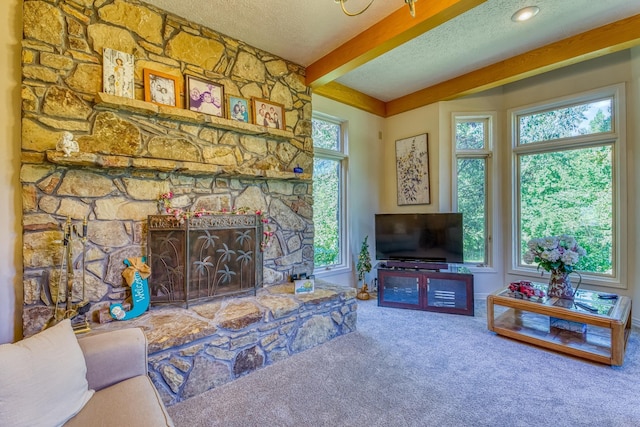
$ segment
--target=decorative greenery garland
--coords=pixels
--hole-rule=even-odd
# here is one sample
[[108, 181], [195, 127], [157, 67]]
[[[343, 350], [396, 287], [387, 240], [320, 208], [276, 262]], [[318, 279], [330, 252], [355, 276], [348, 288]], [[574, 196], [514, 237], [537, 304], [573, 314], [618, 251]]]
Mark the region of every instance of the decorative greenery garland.
[[169, 192], [161, 194], [158, 198], [158, 203], [160, 210], [164, 211], [166, 214], [174, 216], [180, 223], [182, 223], [192, 217], [198, 218], [207, 215], [217, 215], [221, 214], [238, 215], [242, 215], [254, 213], [260, 217], [261, 221], [264, 225], [262, 242], [260, 244], [261, 251], [264, 251], [268, 246], [274, 234], [269, 223], [269, 220], [266, 214], [260, 210], [253, 211], [247, 207], [232, 208], [231, 210], [223, 209], [220, 211], [210, 211], [203, 209], [196, 211], [186, 211], [182, 209], [171, 207], [171, 200], [174, 195], [170, 190]]

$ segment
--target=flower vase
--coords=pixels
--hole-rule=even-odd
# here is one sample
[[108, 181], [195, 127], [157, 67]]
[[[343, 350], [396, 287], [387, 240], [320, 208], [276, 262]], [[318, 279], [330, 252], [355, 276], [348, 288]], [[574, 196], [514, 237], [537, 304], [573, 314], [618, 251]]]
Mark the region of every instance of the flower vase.
[[573, 289], [569, 275], [570, 273], [558, 270], [550, 270], [551, 275], [549, 280], [548, 295], [551, 297], [557, 297], [565, 299], [573, 299], [575, 294], [576, 290]]

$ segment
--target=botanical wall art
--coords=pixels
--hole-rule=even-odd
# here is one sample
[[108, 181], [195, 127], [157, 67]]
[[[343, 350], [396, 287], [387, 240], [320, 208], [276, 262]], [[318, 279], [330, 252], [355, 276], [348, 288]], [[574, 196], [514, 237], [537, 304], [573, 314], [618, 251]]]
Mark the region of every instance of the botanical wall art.
[[187, 107], [189, 110], [196, 111], [219, 117], [224, 117], [224, 89], [223, 85], [192, 76], [186, 75], [187, 91]]
[[103, 91], [108, 94], [130, 98], [134, 98], [134, 56], [126, 53], [109, 48], [103, 48]]
[[428, 157], [428, 137], [427, 133], [395, 141], [396, 143], [397, 194], [398, 200], [398, 205], [405, 205], [430, 204], [430, 191]]

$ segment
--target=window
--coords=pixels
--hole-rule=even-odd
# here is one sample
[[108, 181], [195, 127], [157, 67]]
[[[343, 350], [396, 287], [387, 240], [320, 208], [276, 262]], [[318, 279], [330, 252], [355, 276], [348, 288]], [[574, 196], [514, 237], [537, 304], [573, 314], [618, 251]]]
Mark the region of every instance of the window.
[[486, 266], [490, 265], [491, 241], [490, 224], [489, 220], [491, 216], [489, 198], [490, 194], [489, 179], [491, 170], [492, 148], [492, 128], [493, 118], [489, 115], [472, 115], [454, 114], [454, 148], [455, 152], [454, 179], [454, 204], [458, 212], [463, 213], [463, 251], [465, 263]]
[[345, 189], [346, 177], [345, 132], [343, 123], [330, 117], [318, 114], [314, 114], [312, 121], [312, 134], [314, 150], [313, 193], [314, 201], [313, 218], [315, 230], [314, 243], [314, 255], [315, 273], [348, 267], [347, 246], [345, 235], [346, 217]]
[[624, 128], [618, 106], [623, 105], [621, 85], [565, 100], [512, 112], [514, 135], [515, 209], [514, 216], [516, 246], [514, 252], [516, 268], [536, 268], [523, 262], [527, 242], [531, 239], [550, 235], [571, 234], [588, 253], [576, 267], [580, 272], [595, 283], [599, 281], [619, 282], [622, 251], [618, 250], [622, 244], [621, 231], [625, 222], [624, 198], [621, 191], [624, 164], [618, 159], [625, 143], [618, 130]]

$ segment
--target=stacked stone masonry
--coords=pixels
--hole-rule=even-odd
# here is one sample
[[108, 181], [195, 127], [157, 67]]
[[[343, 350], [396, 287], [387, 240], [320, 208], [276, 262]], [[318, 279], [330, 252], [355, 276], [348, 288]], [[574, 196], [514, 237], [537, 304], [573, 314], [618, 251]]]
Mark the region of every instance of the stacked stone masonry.
[[[22, 157], [21, 180], [23, 193], [24, 335], [28, 336], [40, 330], [53, 313], [56, 300], [64, 301], [63, 295], [58, 296], [63, 261], [62, 226], [68, 216], [76, 223], [88, 218], [88, 236], [84, 246], [79, 238], [73, 242], [74, 300], [80, 299], [83, 280], [86, 298], [91, 304], [90, 316], [110, 304], [123, 301], [129, 293], [121, 278], [124, 258], [146, 255], [146, 217], [158, 213], [157, 196], [171, 190], [175, 195], [172, 206], [186, 210], [220, 210], [245, 207], [266, 212], [275, 235], [264, 254], [265, 285], [282, 283], [292, 274], [313, 271], [313, 222], [311, 174], [296, 175], [291, 172], [297, 165], [310, 172], [313, 164], [310, 91], [304, 84], [305, 68], [136, 0], [25, 0], [23, 4], [22, 79]], [[284, 105], [287, 129], [278, 132], [253, 125], [239, 124], [174, 107], [161, 107], [143, 101], [143, 68], [148, 68], [178, 77], [182, 86], [186, 73], [222, 84], [227, 95], [264, 98]], [[102, 94], [102, 49], [107, 47], [135, 55], [135, 100], [119, 99]], [[66, 157], [54, 150], [64, 131], [72, 132], [81, 150]], [[185, 105], [182, 94], [178, 107]]]
[[189, 309], [177, 308], [155, 309], [133, 320], [94, 326], [96, 330], [130, 327], [139, 327], [143, 329], [148, 341], [150, 375], [165, 404], [171, 405], [236, 379], [256, 370], [347, 333], [356, 330], [357, 308], [354, 288], [345, 288], [317, 281], [315, 293], [294, 296], [292, 284], [283, 284], [261, 289], [256, 296], [211, 302], [193, 306]]

